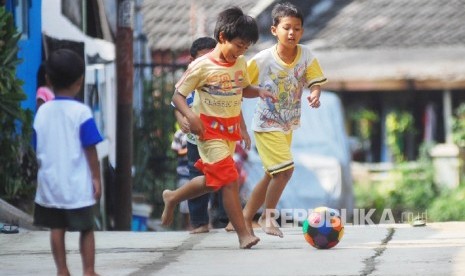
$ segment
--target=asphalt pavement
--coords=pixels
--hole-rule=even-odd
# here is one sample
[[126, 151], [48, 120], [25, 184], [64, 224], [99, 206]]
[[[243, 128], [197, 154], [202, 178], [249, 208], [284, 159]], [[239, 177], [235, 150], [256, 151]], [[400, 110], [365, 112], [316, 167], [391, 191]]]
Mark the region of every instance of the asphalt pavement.
[[[461, 275], [465, 275], [465, 222], [449, 222], [445, 223], [430, 223], [422, 227], [413, 227], [408, 224], [376, 225], [346, 225], [344, 235], [340, 243], [332, 249], [321, 250], [311, 247], [305, 240], [300, 227], [283, 228], [284, 238], [266, 235], [260, 228], [255, 231], [261, 240], [256, 246], [248, 250], [239, 249], [236, 233], [228, 233], [221, 229], [216, 229], [204, 234], [190, 234], [184, 231], [146, 232], [126, 232], [100, 231], [96, 232], [96, 271], [102, 275], [293, 275]], [[50, 249], [49, 232], [20, 229], [19, 234], [0, 234], [0, 275], [55, 275], [56, 271]], [[68, 262], [72, 275], [82, 275], [82, 269], [78, 244], [78, 233], [68, 232], [66, 238]]]

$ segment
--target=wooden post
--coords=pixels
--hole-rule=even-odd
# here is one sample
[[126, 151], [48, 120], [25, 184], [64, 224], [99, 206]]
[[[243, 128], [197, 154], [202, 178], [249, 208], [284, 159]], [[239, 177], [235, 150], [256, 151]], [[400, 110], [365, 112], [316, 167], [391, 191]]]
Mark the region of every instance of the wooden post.
[[445, 139], [446, 143], [453, 143], [452, 132], [452, 118], [453, 114], [452, 107], [452, 99], [451, 92], [448, 88], [443, 91], [443, 111], [444, 123]]
[[133, 143], [133, 128], [132, 124], [133, 120], [133, 13], [134, 9], [132, 0], [118, 0], [118, 16], [116, 44], [117, 96], [117, 110], [116, 173], [116, 181], [115, 193], [116, 197], [115, 210], [115, 230], [125, 231], [131, 230], [132, 212], [132, 183]]

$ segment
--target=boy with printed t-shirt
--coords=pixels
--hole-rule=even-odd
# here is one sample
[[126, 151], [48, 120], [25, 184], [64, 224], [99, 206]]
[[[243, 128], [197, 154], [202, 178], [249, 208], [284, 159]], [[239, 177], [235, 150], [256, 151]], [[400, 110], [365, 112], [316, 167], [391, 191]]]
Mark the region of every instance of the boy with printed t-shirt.
[[[294, 164], [291, 150], [292, 132], [300, 126], [301, 104], [304, 88], [310, 88], [310, 94], [307, 98], [309, 107], [317, 108], [321, 105], [319, 100], [321, 91], [320, 85], [327, 81], [321, 70], [318, 61], [307, 46], [298, 44], [303, 34], [303, 16], [294, 5], [287, 3], [277, 3], [272, 11], [273, 24], [270, 31], [277, 39], [277, 44], [256, 54], [248, 63], [248, 72], [251, 83], [267, 89], [277, 98], [277, 102], [272, 102], [268, 99], [259, 99], [254, 114], [252, 125], [257, 149], [265, 170], [265, 174], [255, 187], [243, 210], [246, 226], [252, 231], [252, 220], [260, 207], [264, 204], [264, 211], [258, 221], [264, 232], [268, 234], [283, 237], [282, 233], [273, 217], [267, 210], [274, 211], [285, 187], [293, 174]], [[234, 230], [231, 224], [224, 228], [228, 231]]]
[[[254, 18], [243, 14], [240, 8], [234, 7], [223, 11], [219, 14], [214, 33], [218, 44], [212, 52], [197, 59], [189, 65], [187, 70], [177, 84], [173, 99], [175, 106], [188, 119], [190, 131], [198, 136], [198, 148], [201, 159], [196, 163], [196, 167], [203, 171], [204, 176], [199, 176], [193, 179], [188, 183], [174, 191], [166, 190], [162, 193], [165, 206], [162, 216], [162, 224], [167, 225], [172, 222], [174, 209], [177, 204], [183, 200], [199, 196], [208, 192], [222, 190], [223, 204], [230, 221], [237, 231], [240, 248], [250, 248], [259, 242], [259, 238], [247, 230], [242, 213], [237, 182], [238, 173], [232, 156], [234, 152], [236, 141], [243, 139], [244, 132], [241, 113], [242, 97], [266, 97], [272, 95], [267, 91], [250, 86], [247, 75], [247, 66], [243, 55], [250, 45], [258, 40], [258, 28]], [[187, 106], [185, 98], [194, 88], [196, 92], [192, 109]]]

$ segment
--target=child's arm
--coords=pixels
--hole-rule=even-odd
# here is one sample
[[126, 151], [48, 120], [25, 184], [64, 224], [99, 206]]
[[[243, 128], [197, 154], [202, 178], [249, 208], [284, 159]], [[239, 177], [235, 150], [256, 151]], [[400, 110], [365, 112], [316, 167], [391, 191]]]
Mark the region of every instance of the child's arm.
[[263, 99], [267, 98], [271, 98], [273, 102], [276, 101], [276, 97], [269, 91], [258, 87], [250, 85], [244, 88], [243, 89], [243, 97], [246, 98], [252, 98], [259, 97]]
[[195, 134], [199, 136], [199, 139], [203, 139], [202, 138], [204, 131], [204, 127], [202, 122], [198, 116], [190, 109], [186, 102], [185, 96], [184, 96], [176, 90], [173, 96], [172, 100], [178, 110], [186, 117], [189, 124], [190, 132]]
[[321, 92], [321, 88], [320, 85], [314, 85], [310, 87], [310, 94], [307, 98], [310, 107], [317, 108], [320, 106], [320, 102], [319, 100]]
[[175, 117], [181, 129], [184, 133], [188, 133], [190, 132], [189, 123], [185, 117], [182, 114], [179, 110], [175, 109], [174, 111]]
[[94, 199], [99, 200], [101, 196], [102, 189], [101, 188], [101, 182], [100, 167], [97, 152], [96, 147], [97, 146], [93, 145], [84, 148], [85, 153], [88, 164], [91, 172], [92, 182], [94, 190]]
[[241, 113], [241, 124], [240, 126], [241, 130], [241, 134], [242, 140], [244, 144], [244, 149], [249, 150], [250, 150], [251, 144], [251, 140], [247, 130], [247, 128], [242, 112]]

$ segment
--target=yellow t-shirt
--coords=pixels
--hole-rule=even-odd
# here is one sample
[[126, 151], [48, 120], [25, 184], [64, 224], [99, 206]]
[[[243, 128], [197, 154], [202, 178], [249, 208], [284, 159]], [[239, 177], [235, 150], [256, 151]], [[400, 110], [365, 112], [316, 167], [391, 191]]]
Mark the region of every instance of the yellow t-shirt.
[[199, 115], [204, 124], [205, 129], [204, 140], [217, 139], [223, 139], [233, 141], [241, 140], [240, 129], [240, 118], [242, 95], [242, 90], [250, 84], [247, 75], [247, 64], [245, 60], [242, 56], [237, 59], [235, 63], [221, 63], [211, 57], [210, 53], [197, 59], [189, 65], [187, 70], [176, 85], [176, 90], [186, 97], [194, 90], [196, 91], [192, 108], [193, 112]]

